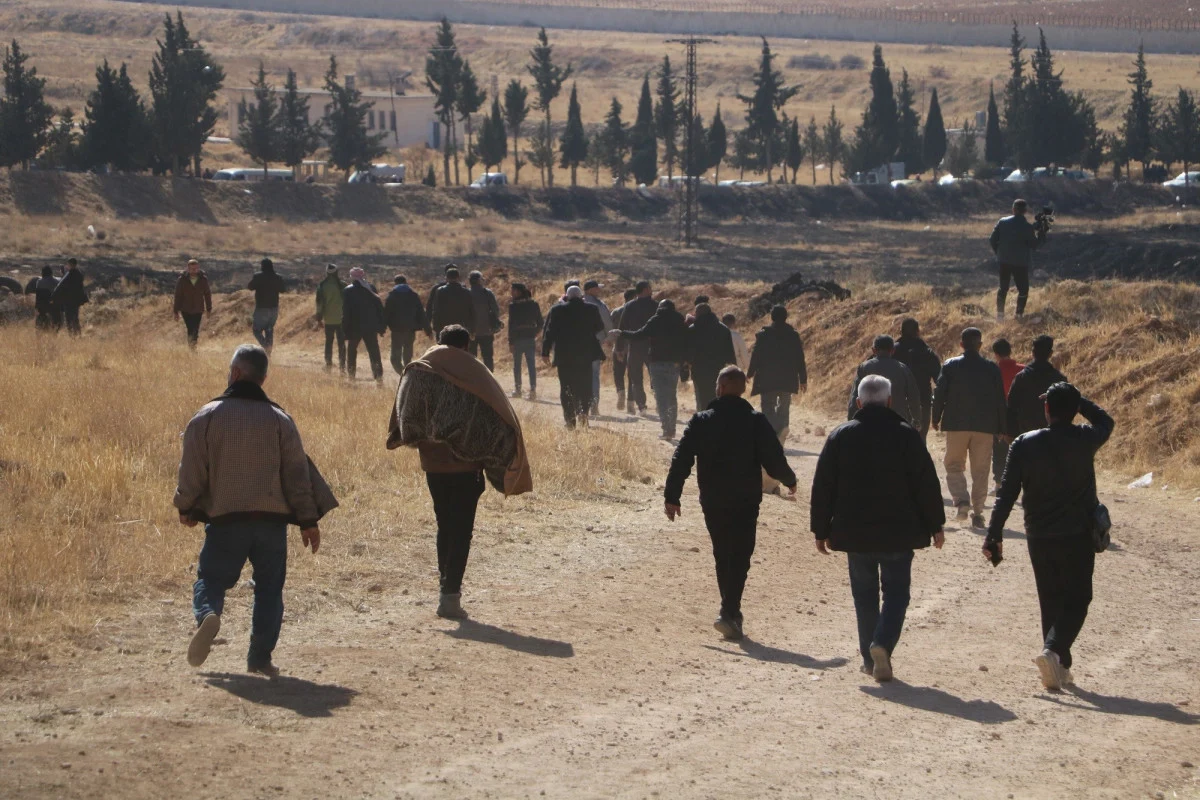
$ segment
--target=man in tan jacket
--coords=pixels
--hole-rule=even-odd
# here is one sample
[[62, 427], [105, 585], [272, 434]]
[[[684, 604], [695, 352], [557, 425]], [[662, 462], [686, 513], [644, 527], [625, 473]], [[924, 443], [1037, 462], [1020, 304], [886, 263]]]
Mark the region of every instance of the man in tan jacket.
[[189, 528], [205, 522], [205, 538], [193, 591], [193, 610], [198, 627], [188, 651], [189, 665], [202, 665], [220, 628], [226, 591], [236, 586], [247, 559], [253, 567], [254, 591], [253, 620], [247, 664], [248, 671], [274, 678], [280, 673], [271, 660], [282, 624], [288, 524], [299, 525], [303, 543], [316, 553], [320, 543], [319, 519], [338, 504], [306, 455], [295, 423], [282, 409], [270, 401], [262, 388], [267, 376], [268, 355], [260, 346], [243, 345], [235, 351], [230, 367], [229, 386], [223, 395], [204, 406], [189, 423], [183, 436], [183, 449], [174, 501], [181, 523]]
[[470, 334], [463, 326], [451, 325], [440, 331], [439, 344], [406, 366], [390, 421], [388, 449], [414, 445], [419, 450], [421, 467], [425, 471], [437, 521], [437, 547], [441, 594], [437, 614], [447, 619], [463, 619], [467, 616], [461, 605], [461, 586], [470, 550], [478, 501], [489, 482], [507, 497], [533, 490], [520, 424], [502, 387], [483, 364], [469, 354]]
[[210, 284], [206, 275], [201, 269], [198, 261], [193, 259], [188, 262], [186, 271], [179, 276], [176, 285], [173, 308], [174, 316], [177, 322], [182, 315], [185, 323], [189, 347], [194, 349], [197, 344], [203, 315], [207, 314], [211, 315], [212, 303]]

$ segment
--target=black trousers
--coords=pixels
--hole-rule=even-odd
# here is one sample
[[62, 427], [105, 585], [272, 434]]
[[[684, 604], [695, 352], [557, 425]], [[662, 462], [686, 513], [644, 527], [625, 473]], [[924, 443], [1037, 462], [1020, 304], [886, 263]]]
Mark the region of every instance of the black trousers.
[[558, 364], [560, 387], [560, 400], [567, 427], [574, 428], [579, 417], [586, 416], [589, 412], [592, 401], [592, 367], [591, 362], [574, 363]]
[[494, 336], [479, 336], [470, 340], [470, 353], [482, 361], [489, 371], [494, 371]]
[[612, 370], [615, 387], [617, 392], [624, 394], [626, 390], [626, 383], [627, 361], [621, 358], [617, 358], [615, 352], [612, 361]]
[[181, 315], [184, 321], [187, 334], [188, 345], [193, 348], [197, 345], [203, 313], [188, 313], [184, 312]]
[[481, 472], [460, 473], [427, 473], [427, 482], [433, 502], [437, 525], [436, 543], [440, 581], [440, 591], [445, 594], [459, 594], [468, 559], [478, 502], [485, 488], [484, 476]]
[[62, 317], [62, 313], [55, 309], [47, 311], [37, 311], [37, 315], [35, 321], [35, 326], [37, 330], [46, 331], [52, 331], [56, 332], [61, 329], [63, 322]]
[[347, 372], [350, 378], [354, 378], [356, 374], [357, 350], [360, 342], [364, 345], [369, 358], [374, 379], [378, 381], [382, 381], [383, 369], [378, 339], [378, 335], [373, 332], [347, 336], [347, 345], [346, 362]]
[[696, 404], [696, 411], [701, 412], [707, 409], [709, 404], [716, 399], [716, 382], [719, 371], [713, 372], [703, 371], [693, 368], [692, 373], [693, 386]]
[[993, 476], [995, 484], [1000, 484], [1002, 480], [1007, 461], [1009, 449], [1009, 445], [998, 436], [995, 436], [993, 446]]
[[401, 374], [407, 364], [413, 360], [413, 354], [416, 331], [393, 331], [391, 335], [391, 353], [390, 360], [393, 368], [397, 374]]
[[[639, 411], [644, 410], [647, 404], [647, 396], [645, 386], [645, 381], [648, 353], [648, 347], [642, 343], [634, 342], [630, 345], [627, 363], [627, 378], [629, 385], [627, 401], [635, 405]], [[630, 412], [635, 409], [629, 408]]]
[[345, 369], [346, 361], [346, 349], [345, 338], [341, 324], [334, 325], [325, 324], [324, 328], [325, 338], [325, 345], [324, 354], [326, 367], [332, 367], [333, 346], [336, 338], [339, 368]]
[[1016, 286], [1018, 294], [1016, 311], [1017, 317], [1024, 314], [1029, 292], [1029, 271], [1027, 266], [1021, 265], [1000, 264], [1000, 286], [997, 296], [997, 311], [1002, 313], [1005, 308], [1007, 295], [1009, 291], [1010, 281]]
[[712, 543], [718, 585], [721, 598], [721, 616], [742, 622], [741, 602], [756, 543], [756, 529], [759, 512], [757, 504], [742, 507], [730, 509], [704, 509], [704, 518]]
[[923, 440], [927, 442], [928, 434], [930, 429], [932, 416], [931, 405], [931, 400], [928, 401], [922, 400], [921, 405], [921, 423], [919, 431]]
[[63, 313], [68, 334], [76, 336], [81, 334], [81, 326], [79, 316], [80, 305], [64, 306]]
[[1095, 555], [1090, 536], [1073, 536], [1057, 538], [1029, 538], [1028, 548], [1034, 572], [1040, 605], [1044, 647], [1056, 653], [1065, 668], [1072, 665], [1071, 647], [1081, 631], [1093, 596], [1092, 583]]

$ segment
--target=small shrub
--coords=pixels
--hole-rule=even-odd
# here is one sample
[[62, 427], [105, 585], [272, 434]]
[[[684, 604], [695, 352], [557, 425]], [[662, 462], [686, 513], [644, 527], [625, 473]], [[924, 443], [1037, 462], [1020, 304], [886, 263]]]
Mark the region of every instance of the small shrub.
[[932, 65], [929, 69], [929, 73], [932, 78], [939, 79], [949, 79], [949, 72], [943, 65]]
[[842, 56], [839, 62], [840, 68], [846, 70], [861, 70], [865, 68], [865, 60], [860, 56], [852, 54], [847, 54]]
[[833, 70], [837, 68], [831, 57], [821, 54], [805, 54], [791, 57], [788, 63], [789, 68], [808, 70]]

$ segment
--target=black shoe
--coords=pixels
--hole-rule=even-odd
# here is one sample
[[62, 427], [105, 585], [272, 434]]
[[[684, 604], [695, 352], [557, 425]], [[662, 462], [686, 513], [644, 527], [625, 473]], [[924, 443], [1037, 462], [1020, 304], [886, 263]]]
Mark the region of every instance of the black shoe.
[[264, 676], [271, 680], [277, 679], [280, 675], [280, 670], [271, 661], [259, 664], [248, 664], [247, 671], [252, 674], [259, 674]]

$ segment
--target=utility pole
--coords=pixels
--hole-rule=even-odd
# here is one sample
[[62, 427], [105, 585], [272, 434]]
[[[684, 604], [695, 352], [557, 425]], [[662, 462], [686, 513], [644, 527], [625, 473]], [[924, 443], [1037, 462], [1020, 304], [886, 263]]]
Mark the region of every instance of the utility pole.
[[698, 202], [698, 184], [700, 176], [690, 174], [692, 165], [696, 163], [693, 155], [696, 147], [704, 147], [704, 142], [694, 142], [694, 133], [697, 102], [696, 94], [697, 86], [697, 47], [702, 44], [715, 43], [714, 39], [692, 37], [666, 40], [670, 44], [683, 44], [686, 49], [685, 93], [684, 104], [686, 116], [684, 167], [684, 204], [681, 210], [680, 221], [680, 230], [685, 247], [693, 247], [697, 242]]

